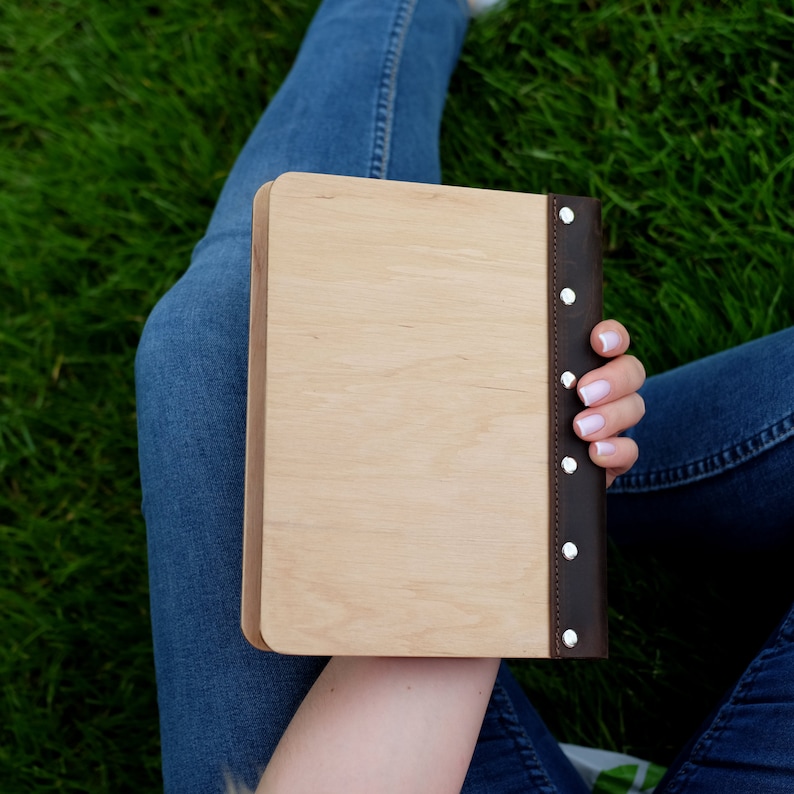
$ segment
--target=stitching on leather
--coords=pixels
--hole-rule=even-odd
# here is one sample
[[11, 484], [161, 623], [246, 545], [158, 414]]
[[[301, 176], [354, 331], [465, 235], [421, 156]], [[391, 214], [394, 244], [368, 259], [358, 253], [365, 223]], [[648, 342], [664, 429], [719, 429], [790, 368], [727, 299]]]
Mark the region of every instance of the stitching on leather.
[[554, 517], [553, 546], [552, 551], [554, 562], [554, 605], [555, 615], [552, 629], [554, 633], [554, 648], [556, 657], [560, 655], [560, 590], [558, 549], [559, 545], [559, 506], [560, 502], [559, 487], [559, 472], [557, 463], [559, 456], [559, 395], [556, 386], [556, 374], [558, 370], [558, 319], [557, 292], [558, 285], [557, 276], [558, 262], [557, 213], [557, 199], [556, 194], [552, 200], [552, 215], [551, 224], [553, 232], [552, 247], [552, 293], [551, 297], [552, 313], [552, 328], [554, 343], [553, 348], [554, 354], [551, 380], [552, 384], [554, 404], [553, 408], [554, 418], [552, 429], [554, 436], [554, 454], [551, 463], [554, 481]]

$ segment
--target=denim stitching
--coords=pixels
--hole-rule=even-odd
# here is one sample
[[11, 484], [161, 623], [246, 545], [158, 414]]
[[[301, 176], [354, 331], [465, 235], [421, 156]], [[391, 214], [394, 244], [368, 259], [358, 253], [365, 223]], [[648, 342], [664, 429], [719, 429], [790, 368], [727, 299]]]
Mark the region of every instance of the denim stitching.
[[376, 111], [375, 135], [369, 177], [387, 179], [390, 151], [390, 145], [394, 116], [394, 105], [397, 81], [402, 53], [412, 17], [418, 0], [403, 0], [398, 9], [385, 58]]
[[498, 702], [499, 706], [497, 710], [499, 722], [503, 729], [506, 736], [511, 739], [518, 748], [520, 756], [525, 759], [524, 768], [532, 784], [547, 794], [558, 794], [558, 789], [549, 778], [545, 768], [541, 763], [530, 739], [517, 716], [511, 699], [499, 681], [496, 681], [492, 695], [494, 702]]
[[[683, 764], [660, 794], [675, 794], [693, 776], [699, 772], [707, 757], [709, 748], [725, 730], [735, 716], [734, 706], [738, 705], [744, 695], [751, 687], [761, 672], [767, 660], [776, 655], [783, 644], [792, 641], [786, 635], [787, 631], [794, 630], [794, 612], [793, 610], [781, 624], [775, 643], [761, 652], [747, 669], [728, 701], [723, 705], [711, 726], [700, 738], [692, 749], [689, 759]], [[695, 765], [696, 759], [701, 765]]]
[[648, 472], [628, 473], [618, 478], [610, 490], [615, 493], [625, 493], [658, 491], [673, 486], [684, 485], [707, 479], [733, 469], [765, 452], [794, 435], [794, 415], [791, 415], [729, 449], [723, 450], [716, 454], [672, 468], [656, 470]]

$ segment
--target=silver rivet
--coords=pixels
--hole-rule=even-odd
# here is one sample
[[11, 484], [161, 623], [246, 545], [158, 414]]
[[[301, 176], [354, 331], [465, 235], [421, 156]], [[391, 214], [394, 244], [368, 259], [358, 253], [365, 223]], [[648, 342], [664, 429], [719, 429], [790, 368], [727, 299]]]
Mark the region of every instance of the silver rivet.
[[565, 305], [569, 306], [575, 303], [576, 299], [576, 294], [574, 290], [566, 287], [560, 293], [560, 298]]
[[575, 459], [569, 456], [567, 456], [562, 459], [561, 463], [561, 467], [566, 474], [572, 474], [576, 472], [578, 465]]
[[575, 559], [578, 555], [579, 551], [575, 543], [571, 542], [565, 542], [562, 547], [562, 554], [565, 559], [570, 561]]
[[575, 215], [573, 211], [570, 207], [565, 206], [560, 209], [559, 213], [559, 217], [562, 222], [567, 225], [571, 224], [574, 221]]
[[561, 374], [560, 380], [562, 384], [565, 389], [572, 389], [576, 385], [577, 379], [575, 375], [571, 372], [567, 370]]
[[569, 628], [563, 632], [562, 637], [562, 641], [565, 646], [569, 648], [573, 648], [577, 645], [578, 641], [578, 636], [575, 630]]

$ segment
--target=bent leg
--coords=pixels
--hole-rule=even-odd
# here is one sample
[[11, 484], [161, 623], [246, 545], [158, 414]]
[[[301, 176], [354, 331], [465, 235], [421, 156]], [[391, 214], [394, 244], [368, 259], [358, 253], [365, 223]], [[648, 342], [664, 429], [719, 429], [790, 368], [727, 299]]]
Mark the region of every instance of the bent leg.
[[794, 327], [650, 378], [641, 392], [646, 402], [646, 415], [641, 423], [626, 434], [638, 441], [640, 459], [631, 471], [617, 479], [608, 493], [609, 531], [618, 542], [716, 544], [723, 549], [772, 549], [790, 545], [794, 540], [794, 482], [790, 475], [794, 458]]
[[[244, 148], [226, 184], [204, 239], [196, 248], [189, 271], [159, 303], [147, 322], [136, 361], [141, 471], [149, 546], [152, 612], [166, 791], [210, 791], [222, 789], [224, 772], [253, 788], [296, 708], [324, 665], [324, 660], [266, 654], [248, 647], [239, 626], [251, 199], [260, 185], [289, 169], [430, 182], [439, 180], [437, 137], [446, 89], [466, 27], [465, 0], [391, 0], [378, 5], [368, 0], [327, 0], [318, 12], [291, 73]], [[541, 791], [578, 791], [580, 781], [508, 672], [502, 668], [464, 791], [514, 791], [531, 784]]]
[[166, 791], [222, 791], [224, 771], [252, 788], [302, 697], [322, 667], [324, 661], [266, 654], [248, 647], [239, 629], [251, 200], [257, 187], [285, 170], [306, 170], [433, 181], [438, 179], [437, 132], [448, 81], [468, 22], [459, 0], [388, 0], [328, 0], [319, 10], [292, 72], [255, 130], [232, 171], [206, 235], [196, 249], [189, 270], [157, 305], [145, 326], [136, 361], [140, 467], [149, 546], [151, 603]]
[[785, 794], [794, 790], [794, 606], [733, 688], [726, 696], [679, 756], [657, 789], [660, 794], [721, 794], [729, 790], [733, 794]]
[[[620, 542], [680, 545], [686, 549], [711, 544], [712, 549], [775, 550], [791, 547], [794, 537], [794, 486], [789, 473], [794, 460], [794, 413], [790, 396], [794, 388], [794, 329], [788, 329], [649, 379], [643, 392], [647, 408], [646, 418], [629, 433], [640, 445], [640, 460], [630, 472], [617, 479], [608, 497], [610, 532]], [[794, 791], [794, 608], [672, 765], [657, 791], [667, 794], [714, 794], [729, 791], [739, 794]]]
[[449, 80], [457, 62], [468, 22], [465, 0], [325, 0], [312, 21], [292, 69], [240, 153], [220, 197], [207, 234], [250, 225], [250, 206], [257, 188], [287, 170], [434, 183], [441, 179], [438, 143], [440, 126]]

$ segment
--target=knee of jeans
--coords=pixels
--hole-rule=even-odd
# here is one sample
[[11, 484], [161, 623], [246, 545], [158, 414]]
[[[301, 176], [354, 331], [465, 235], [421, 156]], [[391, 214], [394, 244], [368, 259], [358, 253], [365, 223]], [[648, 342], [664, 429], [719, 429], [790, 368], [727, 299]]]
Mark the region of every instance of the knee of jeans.
[[156, 305], [146, 322], [138, 347], [135, 364], [136, 383], [139, 405], [155, 398], [163, 411], [168, 403], [200, 403], [219, 393], [245, 391], [248, 334], [248, 281], [229, 272], [218, 274], [190, 270]]

